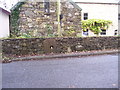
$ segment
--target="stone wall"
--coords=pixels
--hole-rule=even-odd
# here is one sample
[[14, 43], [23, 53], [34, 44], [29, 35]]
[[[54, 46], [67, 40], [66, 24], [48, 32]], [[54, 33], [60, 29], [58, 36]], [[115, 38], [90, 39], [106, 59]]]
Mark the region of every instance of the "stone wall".
[[7, 57], [14, 55], [12, 56], [27, 55], [36, 55], [41, 54], [58, 53], [64, 53], [68, 52], [85, 51], [98, 50], [111, 49], [118, 49], [119, 46], [120, 48], [120, 44], [118, 42], [120, 41], [119, 37], [83, 37], [79, 38], [38, 38], [22, 39], [7, 39], [1, 40], [2, 44], [2, 52], [3, 56], [9, 56]]
[[[44, 8], [44, 3], [42, 2], [25, 2], [19, 9], [19, 14], [18, 12], [19, 16], [18, 22], [19, 26], [18, 24], [18, 29], [20, 32], [20, 34], [31, 32], [33, 36], [48, 36], [48, 34], [52, 34], [50, 35], [55, 36], [57, 35], [58, 24], [57, 15], [58, 10], [57, 12], [57, 2], [53, 2], [50, 0], [50, 13], [46, 13], [44, 10], [45, 6]], [[81, 32], [81, 10], [77, 8], [69, 2], [67, 1], [65, 2], [61, 2], [61, 14], [63, 15], [63, 19], [61, 21], [61, 31], [63, 32], [63, 36], [67, 36], [69, 30], [71, 32], [74, 30], [75, 31], [72, 36], [76, 36], [76, 34]], [[48, 28], [51, 28], [51, 31], [48, 31]], [[12, 31], [12, 28], [15, 26], [12, 26], [11, 29]], [[69, 33], [68, 37], [70, 35]]]

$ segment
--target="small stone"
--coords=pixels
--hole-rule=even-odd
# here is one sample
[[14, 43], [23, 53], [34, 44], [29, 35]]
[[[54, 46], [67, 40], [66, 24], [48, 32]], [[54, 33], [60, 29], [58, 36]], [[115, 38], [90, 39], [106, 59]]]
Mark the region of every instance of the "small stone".
[[69, 24], [71, 22], [66, 22]]
[[72, 52], [72, 51], [70, 47], [68, 47], [67, 51], [68, 53]]
[[43, 11], [37, 11], [37, 13], [43, 13]]
[[75, 46], [76, 51], [80, 51], [83, 50], [83, 46], [78, 44], [78, 45]]
[[19, 17], [22, 17], [24, 15], [20, 14], [19, 13]]
[[56, 22], [55, 20], [54, 24], [58, 24], [57, 20]]
[[25, 4], [23, 5], [21, 6], [23, 7], [29, 7], [29, 5]]
[[36, 18], [36, 21], [40, 21], [42, 19], [40, 18]]
[[31, 11], [25, 11], [25, 15], [28, 16], [34, 16], [34, 13]]
[[52, 13], [56, 11], [54, 10], [50, 10], [51, 13], [52, 11]]
[[67, 27], [67, 29], [70, 29], [70, 27]]
[[12, 62], [12, 60], [3, 60], [2, 63], [8, 63]]
[[75, 13], [75, 15], [79, 15], [79, 13]]
[[116, 84], [111, 84], [114, 86], [116, 86]]
[[30, 5], [27, 7], [31, 8], [34, 6]]
[[28, 23], [28, 27], [33, 27], [32, 23]]
[[69, 3], [68, 8], [74, 8], [74, 6], [70, 4]]
[[40, 27], [45, 28], [45, 24], [47, 23], [43, 22], [40, 26]]
[[70, 13], [67, 15], [70, 17], [73, 15]]
[[32, 22], [32, 19], [28, 18], [27, 19], [28, 22]]
[[62, 23], [61, 26], [64, 26], [64, 23]]

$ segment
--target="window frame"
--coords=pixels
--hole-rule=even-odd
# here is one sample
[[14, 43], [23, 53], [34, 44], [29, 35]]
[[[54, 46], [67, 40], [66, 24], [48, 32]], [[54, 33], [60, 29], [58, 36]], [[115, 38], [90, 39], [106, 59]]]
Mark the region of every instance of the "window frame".
[[118, 13], [118, 20], [120, 20], [120, 13]]
[[86, 20], [88, 19], [88, 13], [83, 13], [83, 19]]
[[118, 35], [118, 30], [115, 30], [114, 33], [114, 35]]
[[83, 35], [88, 36], [89, 34], [89, 30], [88, 29], [85, 31], [83, 31]]
[[[101, 31], [100, 35], [106, 35], [107, 34], [107, 30], [103, 29], [101, 29], [102, 33]], [[104, 31], [105, 31], [105, 32], [104, 33]]]

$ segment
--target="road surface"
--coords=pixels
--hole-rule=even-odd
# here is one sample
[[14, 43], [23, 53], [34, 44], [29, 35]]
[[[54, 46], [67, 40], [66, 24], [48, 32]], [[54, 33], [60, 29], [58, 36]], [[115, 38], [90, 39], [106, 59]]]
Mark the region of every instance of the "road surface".
[[71, 58], [53, 59], [40, 60], [26, 61], [21, 61], [4, 64], [3, 65], [2, 69], [3, 69], [2, 75], [3, 75], [2, 87], [5, 88], [117, 88], [118, 86], [118, 56], [117, 54], [113, 54], [111, 55], [103, 55], [95, 56], [81, 57]]

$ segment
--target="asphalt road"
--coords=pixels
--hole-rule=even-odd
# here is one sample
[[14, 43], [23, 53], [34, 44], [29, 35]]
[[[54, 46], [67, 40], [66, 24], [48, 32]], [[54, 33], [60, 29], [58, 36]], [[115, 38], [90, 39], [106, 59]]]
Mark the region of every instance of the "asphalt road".
[[72, 58], [54, 59], [41, 60], [27, 61], [21, 61], [4, 64], [3, 65], [2, 67], [3, 71], [2, 75], [3, 75], [2, 79], [3, 79], [2, 83], [2, 87], [5, 88], [117, 88], [118, 86], [118, 55], [114, 55], [104, 55], [96, 56], [80, 57]]

